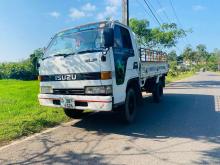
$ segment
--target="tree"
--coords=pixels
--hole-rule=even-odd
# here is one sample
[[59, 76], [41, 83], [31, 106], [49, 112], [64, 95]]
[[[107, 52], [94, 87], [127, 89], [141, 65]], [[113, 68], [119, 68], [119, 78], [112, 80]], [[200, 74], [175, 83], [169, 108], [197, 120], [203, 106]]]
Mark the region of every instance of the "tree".
[[36, 78], [38, 74], [38, 70], [37, 66], [40, 58], [41, 59], [43, 56], [43, 49], [39, 48], [39, 49], [34, 50], [33, 54], [30, 55], [30, 59], [32, 66], [33, 74]]
[[188, 46], [184, 49], [183, 53], [183, 57], [184, 61], [188, 61], [187, 62], [191, 61], [190, 58], [192, 52], [192, 48], [189, 46]]
[[142, 19], [144, 20], [138, 20], [134, 18], [131, 18], [130, 21], [130, 26], [137, 36], [138, 41], [141, 45], [145, 45], [147, 41], [149, 41], [150, 40], [151, 30], [147, 28], [149, 28], [149, 21]]
[[218, 66], [220, 61], [220, 50], [216, 49], [213, 49], [215, 50], [211, 53], [209, 53], [209, 57], [207, 61], [206, 67], [208, 67], [206, 68], [213, 71], [217, 71], [218, 70]]
[[213, 52], [213, 53], [216, 57], [216, 59], [219, 65], [220, 63], [220, 50], [216, 48], [215, 48]]
[[201, 44], [199, 44], [198, 46], [197, 44], [196, 51], [196, 61], [197, 65], [199, 63], [205, 63], [206, 64], [208, 60], [210, 54], [207, 52], [207, 49], [205, 45]]
[[169, 24], [164, 24], [157, 28], [149, 28], [149, 21], [148, 21], [144, 19], [142, 20], [138, 20], [134, 18], [133, 18], [131, 19], [130, 20], [130, 26], [136, 35], [137, 35], [138, 41], [141, 45], [151, 48], [155, 48], [159, 49], [166, 48], [170, 48], [176, 46], [178, 39], [179, 39], [186, 36], [186, 31], [182, 30], [184, 29], [179, 29], [175, 23]]
[[189, 63], [191, 66], [193, 62], [194, 64], [196, 56], [196, 52], [192, 49], [191, 45], [187, 45], [184, 50], [182, 54], [183, 58], [184, 61]]
[[181, 53], [178, 57], [177, 55], [177, 61], [178, 63], [182, 63], [183, 61], [183, 55]]
[[175, 50], [173, 50], [167, 54], [168, 58], [167, 56], [168, 60], [169, 61], [177, 61], [177, 55]]

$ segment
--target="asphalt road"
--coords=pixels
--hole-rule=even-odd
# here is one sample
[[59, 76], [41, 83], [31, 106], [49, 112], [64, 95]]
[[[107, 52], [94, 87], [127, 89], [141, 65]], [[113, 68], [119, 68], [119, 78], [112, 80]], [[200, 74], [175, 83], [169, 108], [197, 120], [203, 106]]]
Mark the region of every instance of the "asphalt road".
[[165, 90], [165, 95], [162, 102], [158, 104], [154, 103], [151, 97], [146, 97], [138, 113], [137, 121], [131, 125], [124, 125], [120, 122], [120, 118], [114, 113], [96, 113], [88, 116], [81, 120], [76, 120], [27, 139], [18, 141], [0, 149], [0, 164], [95, 164], [132, 164], [138, 165], [155, 164], [220, 164], [220, 75], [208, 72], [202, 73], [185, 80], [170, 84]]

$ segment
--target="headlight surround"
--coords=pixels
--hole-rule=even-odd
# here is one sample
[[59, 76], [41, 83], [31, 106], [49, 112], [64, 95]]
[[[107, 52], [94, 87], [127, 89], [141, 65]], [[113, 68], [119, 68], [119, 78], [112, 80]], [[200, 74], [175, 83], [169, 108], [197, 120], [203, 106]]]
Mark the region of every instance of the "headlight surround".
[[51, 86], [41, 86], [40, 89], [40, 93], [45, 94], [49, 94], [53, 93], [53, 90]]
[[108, 86], [89, 86], [85, 87], [85, 94], [92, 95], [98, 94], [99, 96], [99, 94], [104, 95], [111, 95], [112, 93], [112, 86], [110, 85], [106, 85]]

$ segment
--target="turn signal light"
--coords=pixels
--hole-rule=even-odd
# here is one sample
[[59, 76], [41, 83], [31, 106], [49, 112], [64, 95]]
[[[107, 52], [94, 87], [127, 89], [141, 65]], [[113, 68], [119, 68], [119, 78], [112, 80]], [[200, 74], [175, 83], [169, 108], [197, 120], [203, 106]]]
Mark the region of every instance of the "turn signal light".
[[103, 71], [105, 72], [101, 72], [101, 80], [107, 80], [112, 78], [112, 72], [110, 71]]

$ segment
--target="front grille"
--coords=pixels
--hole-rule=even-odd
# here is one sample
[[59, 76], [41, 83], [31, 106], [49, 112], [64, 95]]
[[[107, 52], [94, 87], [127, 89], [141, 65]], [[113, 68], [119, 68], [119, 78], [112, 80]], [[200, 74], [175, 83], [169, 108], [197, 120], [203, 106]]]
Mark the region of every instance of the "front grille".
[[62, 95], [84, 95], [85, 94], [84, 89], [53, 89], [53, 94]]

